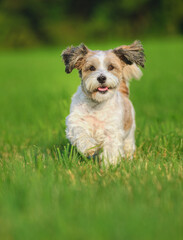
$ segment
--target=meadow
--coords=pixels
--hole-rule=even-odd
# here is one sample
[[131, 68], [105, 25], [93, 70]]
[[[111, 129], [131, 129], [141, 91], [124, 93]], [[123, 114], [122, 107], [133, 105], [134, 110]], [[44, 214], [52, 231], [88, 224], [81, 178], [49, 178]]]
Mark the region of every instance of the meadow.
[[[183, 239], [183, 99], [183, 68], [182, 61], [183, 49], [182, 38], [145, 40], [143, 41], [147, 62], [143, 71], [144, 75], [140, 81], [131, 81], [130, 95], [136, 111], [136, 142], [137, 148], [136, 155], [133, 161], [123, 159], [119, 165], [108, 169], [102, 168], [96, 162], [84, 158], [78, 154], [75, 148], [71, 147], [65, 137], [65, 118], [68, 114], [72, 95], [76, 90], [80, 82], [77, 71], [69, 75], [65, 73], [63, 61], [61, 63], [60, 52], [67, 46], [53, 47], [45, 47], [34, 49], [1, 51], [0, 58], [0, 239], [4, 240], [61, 239], [125, 239], [129, 240], [170, 239]], [[110, 49], [127, 42], [113, 42], [93, 44], [85, 44], [92, 49]]]

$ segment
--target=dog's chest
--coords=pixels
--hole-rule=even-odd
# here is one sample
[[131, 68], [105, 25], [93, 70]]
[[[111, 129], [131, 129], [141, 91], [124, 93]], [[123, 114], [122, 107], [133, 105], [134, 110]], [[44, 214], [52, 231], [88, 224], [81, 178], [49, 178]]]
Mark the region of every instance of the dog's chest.
[[86, 124], [92, 137], [99, 142], [103, 142], [106, 138], [110, 138], [118, 132], [122, 131], [122, 112], [119, 106], [107, 106], [102, 109], [98, 110], [93, 110], [85, 113], [82, 119]]

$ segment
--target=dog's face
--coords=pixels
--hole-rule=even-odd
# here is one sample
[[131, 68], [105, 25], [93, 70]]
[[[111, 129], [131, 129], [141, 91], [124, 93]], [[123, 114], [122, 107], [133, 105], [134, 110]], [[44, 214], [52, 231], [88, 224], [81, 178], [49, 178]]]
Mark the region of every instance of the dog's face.
[[119, 86], [121, 80], [126, 78], [126, 82], [130, 77], [138, 78], [141, 73], [140, 69], [136, 65], [136, 64], [144, 66], [144, 57], [142, 45], [136, 41], [132, 45], [128, 46], [122, 46], [113, 50], [103, 51], [91, 51], [83, 44], [77, 47], [67, 48], [62, 54], [63, 59], [66, 67], [66, 72], [69, 73], [75, 68], [79, 70], [80, 75], [81, 79], [81, 84], [83, 91], [88, 97], [97, 102], [101, 102], [106, 100], [112, 97]]
[[106, 100], [112, 96], [116, 90], [122, 77], [121, 75], [122, 73], [122, 64], [120, 63], [120, 59], [113, 53], [110, 51], [96, 51], [94, 52], [90, 52], [86, 58], [84, 63], [80, 71], [80, 73], [82, 80], [82, 87], [85, 94], [94, 100], [98, 102], [100, 102]]

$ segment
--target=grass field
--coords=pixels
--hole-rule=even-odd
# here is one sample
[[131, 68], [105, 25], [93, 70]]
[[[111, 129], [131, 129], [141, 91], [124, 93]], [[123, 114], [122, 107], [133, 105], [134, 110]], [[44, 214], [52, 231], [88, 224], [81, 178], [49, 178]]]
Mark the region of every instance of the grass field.
[[[120, 165], [114, 168], [102, 169], [91, 160], [82, 159], [75, 149], [71, 148], [65, 137], [65, 118], [69, 112], [70, 100], [80, 82], [76, 70], [70, 75], [66, 75], [60, 58], [60, 54], [64, 47], [9, 51], [1, 52], [0, 57], [0, 214], [0, 240], [65, 239], [122, 239], [129, 240], [168, 239], [183, 240], [183, 67], [182, 63], [183, 49], [182, 38], [172, 39], [148, 40], [144, 41], [144, 45], [147, 61], [142, 81], [132, 81], [131, 86], [131, 98], [135, 107], [137, 128], [136, 133], [137, 152], [134, 161], [122, 160]], [[106, 49], [118, 46], [125, 42], [115, 42], [106, 44], [88, 44], [91, 49]]]

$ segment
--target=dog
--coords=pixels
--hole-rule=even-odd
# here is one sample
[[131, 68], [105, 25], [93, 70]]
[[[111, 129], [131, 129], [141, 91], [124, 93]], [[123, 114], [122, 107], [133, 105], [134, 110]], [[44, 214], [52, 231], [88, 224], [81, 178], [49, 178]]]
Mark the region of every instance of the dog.
[[144, 67], [145, 59], [144, 50], [141, 42], [136, 40], [130, 45], [123, 45], [114, 49], [103, 51], [98, 50], [93, 51], [83, 44], [76, 47], [71, 46], [64, 50], [61, 55], [65, 65], [65, 69], [66, 73], [71, 73], [74, 68], [78, 70], [81, 80], [81, 84], [72, 98], [70, 113], [66, 119], [66, 135], [71, 144], [77, 147], [78, 151], [87, 157], [98, 155], [99, 159], [103, 160], [106, 165], [110, 164], [115, 165], [124, 157], [132, 159], [135, 151], [135, 127], [136, 129], [134, 108], [129, 98], [129, 82], [131, 78], [140, 79], [142, 75], [142, 71], [139, 67]]

